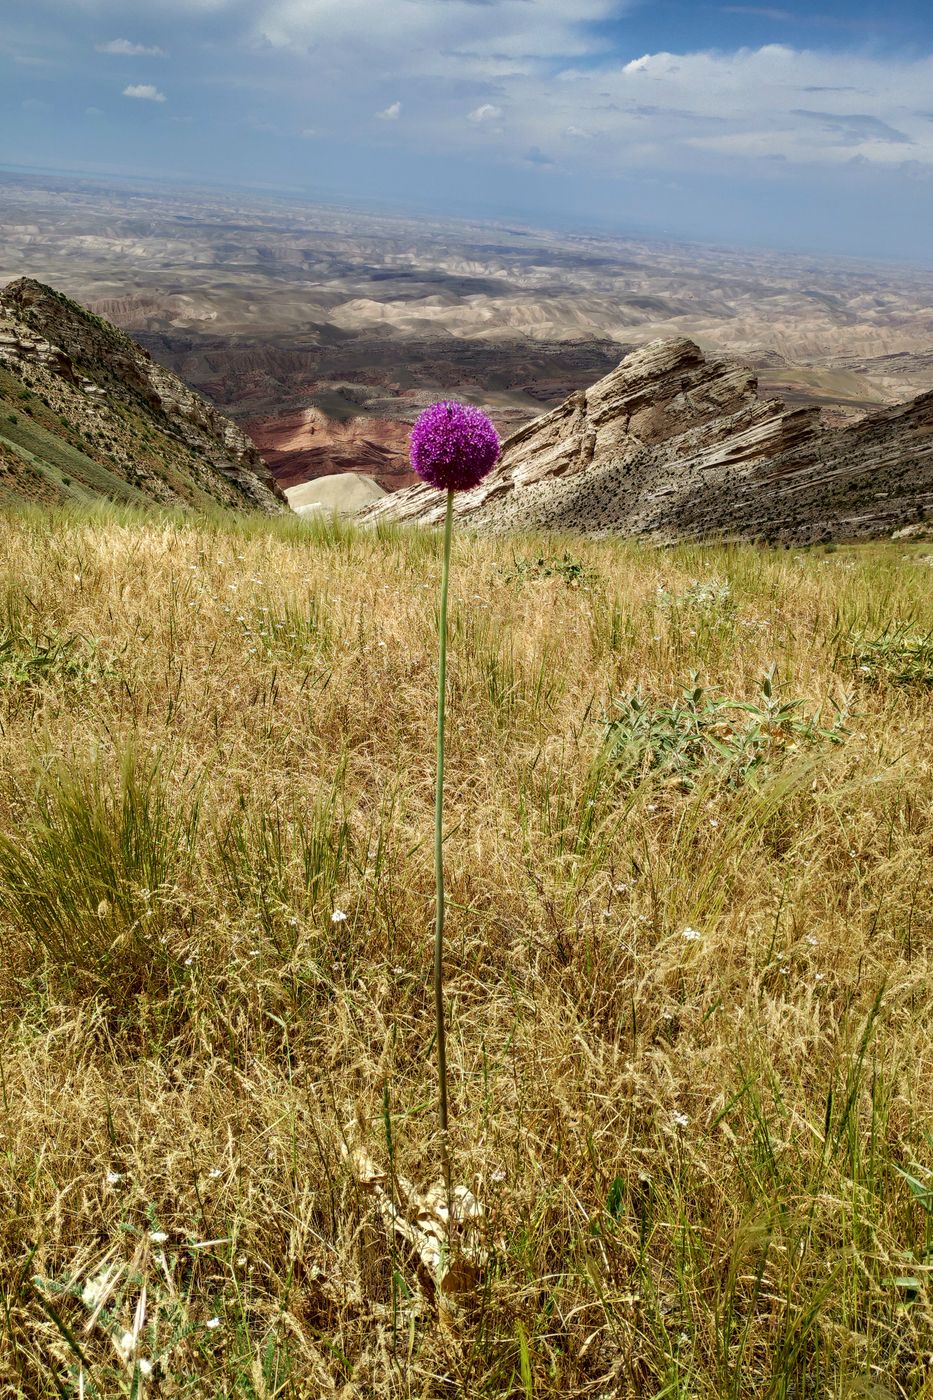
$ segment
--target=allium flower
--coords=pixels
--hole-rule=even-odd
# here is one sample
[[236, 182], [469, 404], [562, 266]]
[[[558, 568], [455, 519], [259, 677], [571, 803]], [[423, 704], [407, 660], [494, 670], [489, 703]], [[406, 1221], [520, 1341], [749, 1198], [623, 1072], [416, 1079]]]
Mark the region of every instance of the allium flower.
[[446, 702], [446, 666], [448, 627], [448, 600], [454, 491], [473, 489], [494, 467], [500, 455], [500, 439], [490, 419], [477, 408], [452, 401], [442, 401], [425, 410], [418, 418], [411, 433], [410, 456], [413, 469], [427, 484], [446, 492], [446, 501], [440, 595], [436, 781], [435, 786], [435, 850], [436, 910], [433, 976], [438, 1067], [438, 1114], [441, 1133], [441, 1158], [448, 1203], [452, 1198], [450, 1154], [448, 1140], [448, 1098], [444, 996], [444, 933], [446, 904], [443, 856], [444, 745]]
[[452, 401], [444, 401], [432, 405], [419, 416], [412, 430], [410, 442], [410, 457], [413, 470], [427, 483], [443, 490], [467, 490], [476, 486], [495, 466], [500, 452], [500, 441], [495, 428], [489, 418], [477, 408]]

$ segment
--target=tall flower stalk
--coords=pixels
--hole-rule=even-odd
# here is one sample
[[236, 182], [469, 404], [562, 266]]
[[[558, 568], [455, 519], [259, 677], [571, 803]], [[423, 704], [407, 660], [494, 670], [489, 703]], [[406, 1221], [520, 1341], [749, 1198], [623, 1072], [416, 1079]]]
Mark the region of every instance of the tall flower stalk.
[[450, 1172], [448, 1138], [448, 1104], [443, 969], [445, 915], [446, 909], [443, 852], [444, 778], [446, 699], [446, 670], [448, 627], [448, 598], [454, 491], [448, 488], [445, 517], [440, 607], [435, 805], [435, 863], [436, 909], [434, 957], [434, 990], [439, 1086], [439, 1120], [442, 1138], [442, 1155], [445, 1184], [450, 1189]]
[[500, 442], [492, 422], [475, 407], [446, 401], [432, 406], [419, 416], [411, 435], [411, 462], [414, 471], [427, 483], [446, 492], [446, 503], [439, 622], [439, 652], [435, 807], [435, 863], [436, 909], [433, 977], [438, 1065], [438, 1106], [443, 1174], [449, 1197], [451, 1184], [444, 981], [445, 890], [443, 848], [444, 778], [449, 581], [454, 492], [473, 488], [491, 471], [499, 457]]

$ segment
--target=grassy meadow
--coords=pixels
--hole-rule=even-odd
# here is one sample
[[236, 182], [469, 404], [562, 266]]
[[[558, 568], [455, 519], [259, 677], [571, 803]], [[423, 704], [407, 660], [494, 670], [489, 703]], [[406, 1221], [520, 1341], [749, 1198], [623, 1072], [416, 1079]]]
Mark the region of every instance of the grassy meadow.
[[481, 1205], [459, 1243], [450, 1292], [441, 1295], [405, 1229], [440, 1176], [431, 985], [437, 538], [429, 533], [301, 522], [179, 518], [80, 509], [0, 517], [0, 1395], [14, 1397], [670, 1397], [685, 1399], [933, 1396], [933, 572], [929, 546], [892, 544], [800, 552], [533, 538], [454, 538], [447, 747], [448, 1037], [454, 1177]]

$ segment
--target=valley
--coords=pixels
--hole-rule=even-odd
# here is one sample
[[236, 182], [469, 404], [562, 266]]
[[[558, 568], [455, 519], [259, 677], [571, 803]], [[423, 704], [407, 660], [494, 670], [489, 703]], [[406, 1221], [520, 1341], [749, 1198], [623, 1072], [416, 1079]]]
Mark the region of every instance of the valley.
[[410, 424], [423, 406], [441, 396], [457, 397], [484, 407], [505, 436], [611, 371], [627, 352], [660, 337], [688, 336], [707, 352], [736, 356], [756, 371], [763, 397], [779, 395], [791, 406], [817, 405], [835, 427], [933, 388], [933, 272], [906, 267], [538, 230], [520, 226], [374, 214], [364, 209], [325, 207], [296, 198], [6, 173], [0, 176], [0, 283], [28, 274], [62, 289], [129, 333], [159, 362], [205, 395], [250, 434], [283, 486], [342, 471], [361, 470], [391, 490], [411, 483], [405, 444]]

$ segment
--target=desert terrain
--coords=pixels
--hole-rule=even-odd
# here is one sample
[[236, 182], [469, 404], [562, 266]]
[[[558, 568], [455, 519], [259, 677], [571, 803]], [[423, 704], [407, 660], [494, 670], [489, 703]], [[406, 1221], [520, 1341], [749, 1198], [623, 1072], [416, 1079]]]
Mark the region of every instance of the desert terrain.
[[933, 272], [906, 267], [547, 231], [512, 225], [391, 216], [279, 197], [9, 174], [0, 175], [0, 283], [27, 274], [49, 282], [132, 334], [160, 362], [210, 398], [249, 433], [284, 487], [347, 470], [362, 471], [390, 489], [410, 484], [405, 446], [410, 423], [424, 404], [447, 394], [482, 405], [506, 435], [607, 373], [632, 349], [663, 336], [688, 336], [708, 352], [735, 355], [757, 371], [763, 395], [780, 394], [789, 405], [818, 404], [834, 426], [933, 388]]

